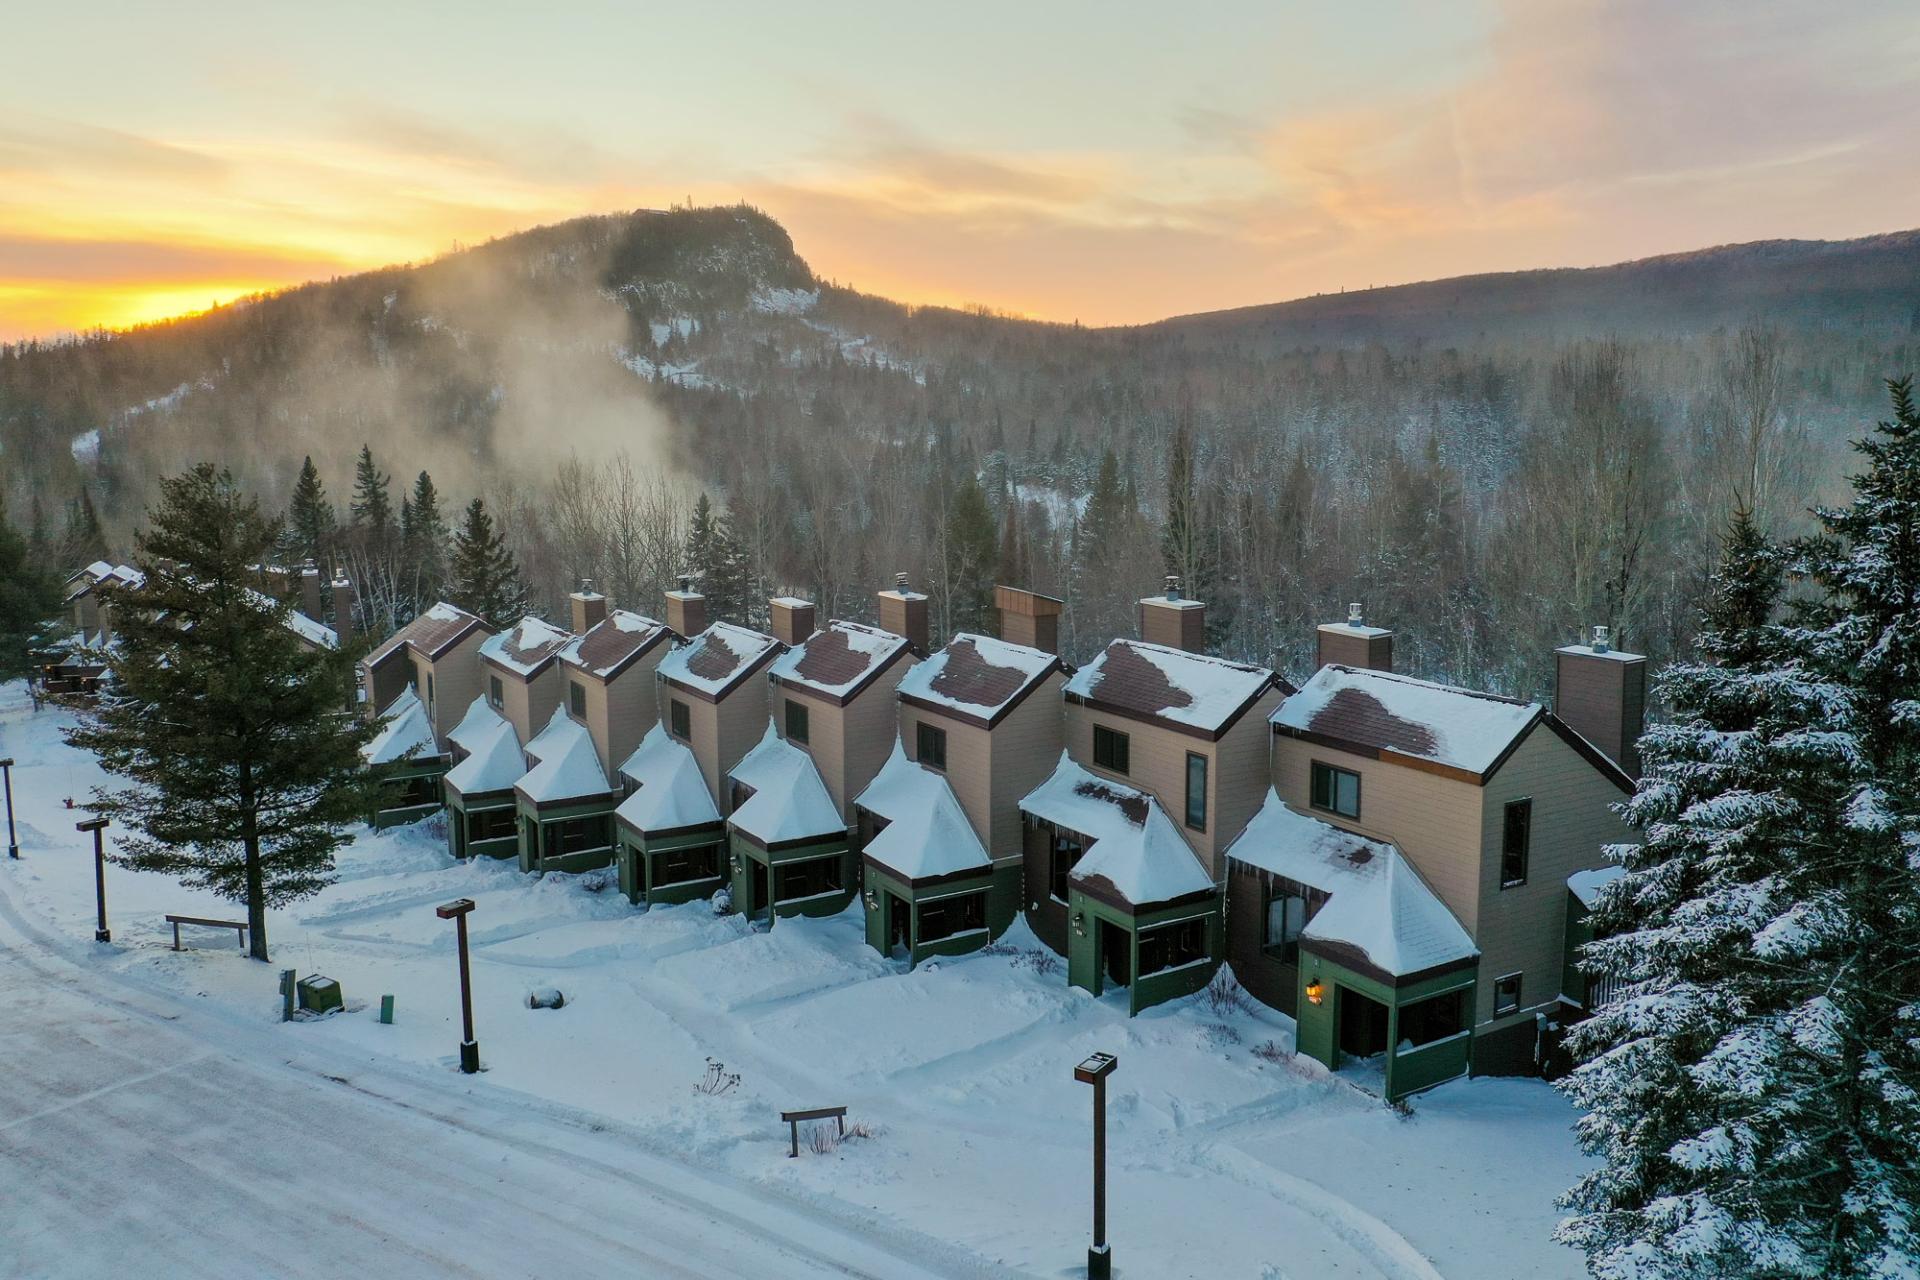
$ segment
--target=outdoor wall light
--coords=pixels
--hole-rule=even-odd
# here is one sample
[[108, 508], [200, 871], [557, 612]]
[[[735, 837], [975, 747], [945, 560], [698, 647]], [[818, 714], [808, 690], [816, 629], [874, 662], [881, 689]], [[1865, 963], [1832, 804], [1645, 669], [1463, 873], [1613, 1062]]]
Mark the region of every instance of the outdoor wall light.
[[1324, 1002], [1325, 989], [1323, 983], [1316, 977], [1307, 984], [1305, 991], [1308, 1001], [1312, 1004], [1318, 1006]]
[[1084, 912], [1076, 912], [1072, 918], [1072, 924], [1075, 934], [1082, 937], [1086, 936], [1086, 921]]
[[865, 906], [868, 911], [877, 911], [879, 905], [878, 900], [873, 890], [869, 888], [864, 892], [863, 897]]
[[737, 875], [741, 873], [743, 869], [742, 860], [738, 854], [733, 854], [730, 859], [730, 868], [733, 873]]

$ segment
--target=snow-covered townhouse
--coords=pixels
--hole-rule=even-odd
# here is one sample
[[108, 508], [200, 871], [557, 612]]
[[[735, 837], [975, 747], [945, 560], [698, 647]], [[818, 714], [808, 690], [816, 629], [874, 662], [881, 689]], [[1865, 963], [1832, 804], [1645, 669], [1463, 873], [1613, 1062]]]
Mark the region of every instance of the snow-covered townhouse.
[[1228, 958], [1247, 991], [1298, 1019], [1298, 1049], [1336, 1068], [1348, 1057], [1384, 1064], [1386, 1095], [1393, 1098], [1461, 1074], [1519, 1074], [1538, 1069], [1544, 1033], [1580, 1011], [1563, 993], [1569, 934], [1579, 912], [1568, 886], [1605, 864], [1600, 847], [1628, 835], [1609, 807], [1633, 789], [1630, 775], [1585, 735], [1608, 736], [1595, 708], [1612, 708], [1611, 742], [1638, 737], [1636, 684], [1644, 679], [1644, 660], [1585, 645], [1562, 650], [1557, 704], [1571, 708], [1576, 723], [1540, 705], [1392, 673], [1390, 636], [1355, 619], [1321, 631], [1319, 672], [1271, 713], [1272, 785], [1259, 812], [1227, 850]]
[[899, 737], [878, 776], [854, 799], [854, 853], [861, 859], [867, 941], [879, 951], [917, 962], [925, 957], [973, 950], [1004, 931], [1020, 915], [1024, 902], [1023, 835], [1019, 801], [1046, 778], [1061, 754], [1064, 731], [1059, 697], [1069, 671], [1054, 652], [1052, 628], [1038, 629], [1031, 619], [1057, 617], [1060, 601], [1000, 586], [996, 591], [1004, 635], [1045, 641], [1045, 647], [962, 632], [903, 675], [897, 687]]
[[1172, 578], [1165, 594], [1139, 601], [1141, 640], [1117, 639], [1065, 683], [1065, 749], [1049, 779], [1022, 800], [1028, 917], [1040, 939], [1068, 955], [1068, 981], [1099, 994], [1107, 984], [1127, 986], [1133, 1012], [1196, 990], [1207, 984], [1224, 953], [1222, 906], [1226, 846], [1260, 806], [1268, 768], [1267, 717], [1291, 689], [1270, 668], [1204, 655], [1205, 606], [1180, 594]]
[[518, 852], [518, 807], [513, 785], [527, 772], [522, 743], [516, 728], [492, 706], [484, 694], [474, 698], [462, 720], [446, 735], [450, 767], [442, 778], [450, 852], [457, 857], [483, 856], [514, 857]]
[[558, 654], [574, 637], [568, 632], [530, 614], [512, 626], [486, 639], [477, 650], [483, 694], [489, 706], [512, 725], [522, 742], [529, 742], [550, 720], [561, 702], [563, 680]]
[[494, 633], [480, 618], [449, 603], [439, 602], [389, 636], [360, 662], [366, 713], [382, 715], [404, 688], [412, 687], [425, 707], [437, 741], [444, 742], [447, 732], [463, 717], [473, 698], [483, 692], [478, 650]]
[[654, 674], [659, 721], [616, 770], [623, 798], [614, 814], [621, 888], [633, 902], [673, 903], [711, 895], [729, 880], [724, 816], [728, 809], [728, 774], [750, 750], [767, 725], [769, 698], [766, 670], [782, 649], [772, 635], [724, 622], [705, 624], [705, 599], [685, 583], [668, 597], [668, 628], [684, 640], [660, 657]]
[[604, 771], [611, 779], [659, 719], [656, 669], [673, 645], [673, 634], [664, 623], [625, 609], [609, 609], [606, 597], [585, 587], [569, 597], [574, 636], [559, 653], [567, 712], [588, 729]]
[[879, 773], [897, 734], [896, 691], [904, 675], [925, 651], [927, 636], [926, 596], [910, 590], [903, 578], [896, 588], [878, 593], [881, 627], [835, 619], [816, 631], [812, 604], [786, 596], [771, 603], [776, 638], [784, 648], [767, 669], [774, 710], [761, 741], [729, 774], [728, 819], [730, 863], [736, 907], [754, 914], [834, 914], [851, 902], [858, 878], [850, 840], [858, 796]]

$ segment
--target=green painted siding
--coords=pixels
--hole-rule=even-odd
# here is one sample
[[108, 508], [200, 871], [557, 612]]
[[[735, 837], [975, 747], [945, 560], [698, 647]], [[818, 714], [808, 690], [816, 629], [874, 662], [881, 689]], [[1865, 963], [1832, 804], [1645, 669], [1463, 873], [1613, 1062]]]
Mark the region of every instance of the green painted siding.
[[[1104, 950], [1115, 935], [1099, 927], [1103, 921], [1121, 932], [1117, 941], [1126, 947], [1125, 972], [1133, 977], [1129, 985], [1129, 1014], [1205, 989], [1218, 967], [1223, 947], [1221, 904], [1217, 895], [1209, 902], [1129, 914], [1091, 898], [1070, 885], [1068, 911], [1068, 982], [1099, 995], [1109, 983], [1110, 958]], [[1144, 976], [1138, 976], [1140, 930], [1197, 917], [1205, 919], [1206, 942], [1204, 959]]]
[[[1297, 1051], [1336, 1070], [1340, 1068], [1339, 1032], [1343, 1000], [1366, 997], [1387, 1007], [1385, 1096], [1390, 1101], [1467, 1073], [1472, 1036], [1464, 1021], [1461, 1033], [1415, 1048], [1401, 1048], [1399, 1013], [1407, 1006], [1447, 991], [1464, 990], [1468, 1001], [1478, 974], [1475, 968], [1457, 970], [1399, 987], [1389, 986], [1305, 950], [1301, 956], [1296, 1039]], [[1317, 1005], [1308, 999], [1305, 988], [1316, 979], [1323, 985], [1323, 1000]]]
[[[613, 864], [615, 840], [612, 814], [617, 802], [611, 797], [537, 810], [523, 800], [518, 801], [519, 827], [518, 855], [521, 869], [527, 872], [546, 871], [578, 872], [608, 867]], [[559, 852], [554, 847], [558, 839], [555, 829], [560, 823], [580, 818], [603, 818], [607, 826], [606, 844], [580, 850]]]
[[[826, 917], [840, 913], [852, 901], [858, 882], [846, 832], [814, 843], [770, 853], [730, 831], [728, 835], [729, 878], [734, 910], [758, 917], [790, 916]], [[841, 890], [797, 900], [771, 901], [777, 890], [775, 868], [823, 857], [838, 858]], [[771, 914], [766, 906], [754, 912], [752, 892], [756, 865], [764, 871], [767, 881], [767, 898], [772, 907]]]
[[[621, 890], [633, 904], [670, 905], [708, 898], [729, 882], [726, 860], [726, 835], [721, 827], [664, 837], [646, 837], [616, 823], [616, 862]], [[721, 872], [717, 877], [664, 884], [655, 884], [657, 872], [654, 858], [662, 853], [705, 845], [720, 845]]]
[[[435, 757], [425, 761], [404, 761], [376, 767], [370, 771], [379, 788], [378, 797], [367, 817], [368, 824], [379, 830], [416, 821], [439, 811], [444, 805], [438, 781], [449, 767], [444, 758]], [[405, 794], [422, 779], [431, 781], [431, 799], [413, 803], [403, 803]]]
[[[961, 955], [981, 948], [1006, 927], [994, 927], [995, 897], [1005, 898], [1008, 872], [985, 868], [977, 875], [915, 890], [904, 881], [868, 865], [865, 869], [864, 904], [867, 943], [883, 955], [891, 953], [890, 946], [895, 930], [894, 914], [902, 905], [909, 914], [906, 924], [910, 966], [932, 957]], [[987, 896], [987, 926], [936, 939], [921, 938], [920, 904], [954, 895], [985, 892]], [[1017, 901], [1018, 863], [1011, 867]]]

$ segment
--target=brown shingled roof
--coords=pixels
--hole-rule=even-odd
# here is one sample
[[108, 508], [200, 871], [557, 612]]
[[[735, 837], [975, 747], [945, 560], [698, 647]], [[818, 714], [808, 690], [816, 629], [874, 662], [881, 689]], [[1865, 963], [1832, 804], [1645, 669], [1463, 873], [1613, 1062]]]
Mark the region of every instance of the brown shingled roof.
[[1101, 679], [1096, 689], [1100, 700], [1124, 709], [1152, 715], [1166, 709], [1190, 706], [1193, 700], [1188, 692], [1174, 686], [1158, 666], [1139, 655], [1128, 641], [1116, 640], [1105, 651]]
[[984, 708], [998, 707], [1019, 692], [1028, 682], [1028, 673], [1017, 667], [992, 664], [982, 657], [977, 646], [969, 637], [954, 639], [946, 648], [947, 659], [939, 673], [932, 679], [929, 688], [942, 696]]
[[1127, 821], [1136, 826], [1144, 825], [1148, 812], [1148, 802], [1145, 796], [1129, 789], [1117, 788], [1096, 780], [1078, 782], [1073, 789], [1075, 794], [1112, 805], [1120, 811]]
[[402, 646], [410, 646], [433, 658], [473, 627], [483, 625], [476, 616], [449, 604], [440, 603], [419, 615], [387, 639], [364, 660], [368, 666], [377, 665]]
[[704, 638], [697, 651], [689, 657], [686, 664], [689, 673], [704, 680], [723, 681], [738, 669], [743, 656], [727, 645], [723, 637], [717, 633], [708, 633]]
[[610, 616], [585, 632], [563, 656], [565, 660], [598, 675], [611, 675], [631, 658], [650, 647], [667, 633], [664, 625], [654, 622], [648, 627], [635, 628], [623, 627]]
[[1310, 731], [1343, 740], [1424, 756], [1433, 755], [1438, 741], [1431, 728], [1395, 715], [1370, 693], [1356, 688], [1339, 689], [1312, 717], [1308, 726]]

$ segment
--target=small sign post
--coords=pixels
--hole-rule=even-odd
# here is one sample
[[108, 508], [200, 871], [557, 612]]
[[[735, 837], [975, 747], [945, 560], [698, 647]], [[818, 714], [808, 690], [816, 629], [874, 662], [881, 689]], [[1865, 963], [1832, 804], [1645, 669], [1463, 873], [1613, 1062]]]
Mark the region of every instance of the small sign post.
[[1105, 1080], [1117, 1067], [1117, 1056], [1105, 1053], [1094, 1053], [1074, 1069], [1074, 1080], [1093, 1086], [1093, 1242], [1088, 1252], [1087, 1275], [1090, 1280], [1109, 1280], [1111, 1273], [1111, 1250], [1106, 1238], [1105, 1134]]
[[443, 919], [452, 919], [456, 922], [464, 1038], [460, 1047], [461, 1071], [471, 1074], [479, 1071], [479, 1056], [473, 1026], [466, 917], [475, 907], [473, 900], [463, 898], [436, 907], [436, 915]]
[[103, 832], [110, 820], [104, 817], [97, 817], [76, 823], [76, 830], [93, 833], [96, 868], [97, 924], [95, 938], [96, 942], [111, 942], [111, 937], [107, 921], [104, 877], [104, 857]]
[[8, 831], [8, 854], [11, 859], [18, 860], [20, 856], [16, 833], [14, 810], [11, 788], [11, 769], [15, 762], [13, 758], [0, 759], [0, 779], [4, 784]]

